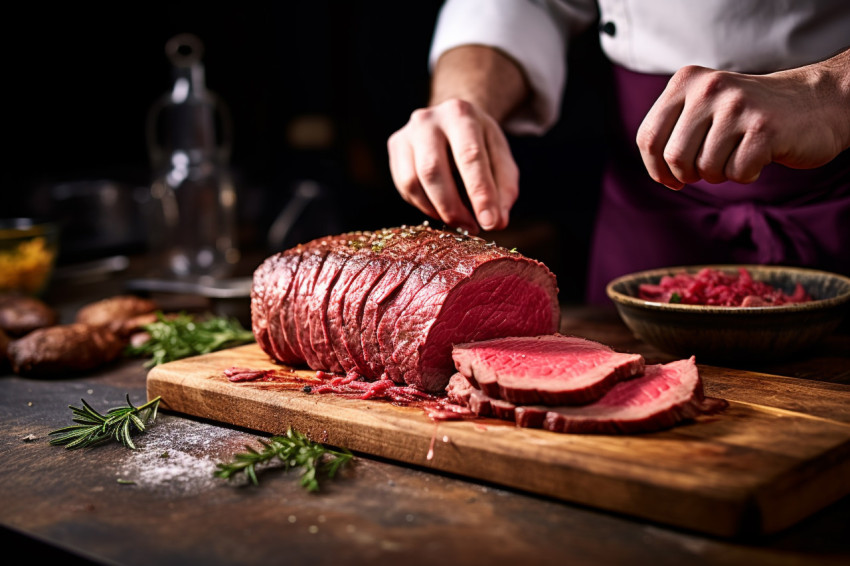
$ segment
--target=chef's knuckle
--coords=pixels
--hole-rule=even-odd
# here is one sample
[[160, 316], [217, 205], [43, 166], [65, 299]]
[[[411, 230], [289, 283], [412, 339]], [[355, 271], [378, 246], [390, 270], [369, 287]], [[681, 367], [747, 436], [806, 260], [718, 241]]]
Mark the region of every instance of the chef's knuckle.
[[401, 135], [400, 131], [396, 131], [388, 137], [386, 145], [388, 153], [391, 155], [395, 153], [399, 148], [400, 143], [401, 145]]
[[429, 123], [433, 120], [433, 110], [430, 108], [420, 108], [413, 111], [410, 116], [409, 123], [414, 126], [420, 126]]
[[450, 99], [442, 103], [441, 106], [452, 116], [458, 118], [470, 117], [470, 116], [474, 115], [474, 108], [472, 104], [465, 100], [454, 98], [455, 99]]
[[[719, 94], [730, 91], [733, 87], [733, 83], [730, 79], [731, 75], [725, 72], [717, 71], [701, 76], [698, 85], [698, 95], [705, 99], [716, 98]], [[732, 91], [737, 93], [737, 90]]]
[[464, 167], [474, 166], [480, 163], [486, 159], [486, 151], [480, 144], [472, 142], [474, 143], [467, 143], [462, 145], [455, 150], [456, 159], [459, 166]]
[[433, 184], [439, 182], [441, 179], [441, 169], [439, 161], [433, 157], [425, 157], [420, 159], [417, 168], [418, 175], [425, 184]]
[[677, 90], [681, 90], [686, 88], [698, 77], [702, 76], [705, 72], [705, 68], [695, 65], [686, 65], [675, 72], [668, 82], [668, 89]]
[[748, 110], [750, 103], [749, 99], [744, 92], [738, 89], [731, 89], [724, 93], [723, 98], [722, 109], [723, 113], [736, 119], [740, 119]]
[[684, 170], [690, 165], [687, 160], [681, 148], [668, 146], [664, 151], [663, 154], [664, 161], [672, 168], [680, 169]]
[[658, 135], [654, 129], [646, 125], [642, 125], [637, 132], [636, 141], [637, 146], [641, 153], [655, 155], [663, 151], [664, 147], [663, 139]]
[[750, 136], [760, 143], [767, 139], [773, 138], [774, 133], [772, 121], [765, 114], [755, 113], [747, 119], [747, 131]]

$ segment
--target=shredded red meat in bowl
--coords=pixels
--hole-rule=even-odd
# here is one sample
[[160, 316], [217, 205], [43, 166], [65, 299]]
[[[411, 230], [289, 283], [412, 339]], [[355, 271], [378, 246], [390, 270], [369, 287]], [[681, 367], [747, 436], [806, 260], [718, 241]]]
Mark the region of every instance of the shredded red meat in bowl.
[[850, 306], [850, 277], [808, 268], [743, 264], [716, 264], [659, 268], [624, 275], [609, 282], [606, 291], [624, 322], [638, 338], [665, 353], [681, 357], [695, 355], [699, 362], [728, 364], [781, 359], [801, 355], [817, 346], [839, 326]]
[[763, 281], [754, 280], [747, 268], [739, 267], [736, 275], [716, 269], [707, 267], [695, 273], [684, 272], [662, 276], [658, 284], [643, 283], [639, 286], [638, 295], [640, 299], [657, 302], [697, 305], [753, 307], [776, 306], [812, 301], [812, 297], [801, 284], [797, 283], [793, 292], [789, 294]]

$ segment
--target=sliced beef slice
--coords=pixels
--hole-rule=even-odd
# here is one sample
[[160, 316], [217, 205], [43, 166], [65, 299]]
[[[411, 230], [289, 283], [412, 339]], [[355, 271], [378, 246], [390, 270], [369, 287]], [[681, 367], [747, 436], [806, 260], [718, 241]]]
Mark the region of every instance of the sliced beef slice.
[[371, 373], [363, 351], [361, 340], [361, 325], [368, 296], [372, 288], [381, 278], [390, 266], [391, 261], [385, 257], [373, 257], [357, 276], [350, 286], [349, 292], [345, 296], [342, 311], [343, 315], [344, 345], [353, 364], [355, 372], [362, 376], [367, 376]]
[[729, 405], [725, 400], [705, 397], [694, 357], [662, 365], [646, 365], [643, 375], [619, 383], [600, 399], [587, 405], [554, 407], [539, 405], [518, 405], [491, 397], [473, 386], [466, 377], [459, 373], [453, 375], [446, 389], [449, 400], [470, 409], [477, 416], [498, 418], [514, 422], [520, 427], [539, 428], [564, 433], [635, 434], [667, 429], [704, 414], [714, 414]]
[[[257, 308], [264, 309], [265, 315], [258, 315], [252, 310], [252, 326], [258, 342], [266, 353], [275, 359], [285, 364], [292, 365], [303, 364], [304, 360], [297, 345], [288, 340], [283, 328], [285, 317], [284, 309], [291, 294], [295, 277], [301, 258], [300, 253], [289, 251], [273, 256], [267, 260], [271, 273], [266, 276], [265, 287], [256, 291], [258, 295], [262, 293], [263, 298]], [[264, 339], [262, 333], [264, 328], [268, 338]], [[252, 298], [252, 309], [255, 305]]]
[[341, 270], [339, 275], [330, 292], [327, 310], [328, 339], [345, 373], [358, 370], [346, 344], [346, 322], [343, 315], [343, 309], [349, 292], [354, 292], [356, 288], [352, 289], [352, 284], [370, 263], [370, 259], [363, 255], [355, 255], [347, 261]]
[[408, 257], [408, 263], [404, 271], [406, 275], [402, 283], [388, 296], [379, 303], [370, 318], [364, 321], [364, 334], [360, 339], [370, 346], [364, 349], [371, 360], [370, 367], [375, 374], [387, 377], [399, 384], [405, 383], [392, 361], [394, 328], [398, 318], [412, 299], [440, 270], [445, 268], [441, 261], [446, 254], [454, 247], [445, 238], [435, 237], [414, 248], [414, 253]]
[[273, 266], [277, 260], [280, 254], [276, 254], [267, 258], [254, 270], [250, 295], [251, 328], [257, 342], [263, 351], [272, 356], [272, 349], [268, 330], [269, 322], [269, 314], [265, 304], [269, 279], [275, 274]]
[[555, 276], [542, 264], [522, 256], [490, 257], [483, 254], [464, 270], [452, 271], [433, 278], [416, 296], [399, 317], [394, 338], [395, 346], [392, 359], [409, 385], [427, 391], [442, 391], [455, 369], [452, 358], [452, 348], [454, 344], [505, 336], [530, 336], [555, 333], [559, 325], [560, 317]]
[[302, 260], [298, 270], [303, 277], [298, 278], [297, 295], [293, 298], [296, 336], [306, 363], [309, 368], [320, 370], [330, 370], [325, 364], [328, 354], [322, 341], [316, 342], [312, 340], [310, 329], [310, 314], [315, 311], [314, 301], [322, 302], [323, 298], [315, 293], [317, 283], [328, 258], [339, 252], [340, 246], [346, 246], [347, 239], [345, 235], [339, 235], [319, 239], [309, 242], [306, 246], [309, 251], [302, 256]]
[[458, 372], [452, 375], [446, 388], [447, 398], [455, 404], [469, 408], [475, 416], [486, 417], [495, 417], [503, 420], [514, 421], [516, 405], [506, 401], [492, 398], [472, 385], [467, 378]]
[[534, 406], [517, 406], [515, 418], [518, 425], [544, 428], [554, 432], [573, 433], [627, 434], [655, 431], [670, 428], [682, 422], [704, 414], [716, 413], [729, 405], [725, 400], [705, 397], [695, 358], [691, 358], [664, 364], [647, 365], [642, 376], [619, 383], [600, 399], [592, 404], [581, 406], [546, 407]]
[[449, 244], [446, 250], [438, 256], [436, 262], [430, 258], [427, 268], [422, 269], [423, 273], [422, 284], [411, 290], [411, 294], [406, 303], [399, 305], [392, 318], [388, 316], [379, 335], [382, 347], [390, 356], [384, 360], [388, 377], [396, 382], [405, 382], [403, 366], [393, 360], [404, 357], [407, 353], [397, 354], [396, 336], [400, 336], [405, 340], [409, 339], [408, 324], [410, 313], [419, 309], [441, 295], [442, 291], [447, 286], [472, 274], [476, 268], [488, 261], [505, 257], [507, 251], [479, 238], [444, 232], [439, 235], [440, 240]]
[[571, 405], [588, 403], [600, 398], [619, 382], [642, 373], [645, 363], [643, 357], [637, 354], [619, 353], [604, 344], [577, 337], [552, 334], [536, 336], [520, 336], [456, 344], [451, 352], [455, 367], [475, 385], [491, 397], [519, 404]]
[[368, 299], [388, 271], [398, 269], [399, 264], [404, 264], [408, 253], [419, 245], [420, 240], [429, 236], [430, 230], [423, 226], [409, 228], [405, 227], [385, 229], [375, 233], [375, 237], [361, 251], [361, 255], [367, 262], [350, 284], [341, 304], [343, 339], [343, 345], [352, 366], [345, 370], [370, 378], [378, 377], [368, 364], [369, 360], [363, 346], [362, 337], [363, 320], [367, 313]]
[[281, 319], [281, 327], [286, 343], [290, 345], [295, 353], [309, 366], [310, 361], [305, 350], [306, 331], [303, 327], [306, 321], [301, 318], [301, 312], [319, 269], [328, 250], [302, 249], [299, 263], [293, 277], [293, 281], [289, 297], [282, 303], [279, 315]]
[[370, 234], [362, 233], [340, 236], [332, 245], [320, 271], [309, 299], [306, 324], [311, 345], [318, 358], [318, 369], [334, 372], [345, 371], [329, 339], [329, 335], [327, 311], [332, 289], [348, 260], [355, 255], [370, 238]]
[[437, 239], [437, 235], [430, 231], [421, 231], [408, 238], [405, 244], [391, 248], [385, 248], [381, 253], [388, 256], [392, 256], [394, 260], [379, 280], [375, 283], [366, 299], [361, 320], [360, 333], [361, 345], [368, 369], [365, 376], [369, 378], [380, 378], [386, 369], [382, 362], [380, 348], [377, 338], [377, 329], [385, 310], [413, 272], [427, 256], [427, 252]]
[[399, 324], [404, 318], [406, 310], [424, 288], [435, 278], [455, 269], [460, 258], [457, 256], [458, 244], [463, 238], [447, 232], [441, 232], [436, 239], [429, 242], [423, 258], [417, 258], [419, 265], [411, 272], [403, 286], [388, 304], [378, 326], [376, 338], [381, 358], [387, 377], [397, 383], [405, 383], [399, 365], [392, 360], [395, 349], [395, 338]]

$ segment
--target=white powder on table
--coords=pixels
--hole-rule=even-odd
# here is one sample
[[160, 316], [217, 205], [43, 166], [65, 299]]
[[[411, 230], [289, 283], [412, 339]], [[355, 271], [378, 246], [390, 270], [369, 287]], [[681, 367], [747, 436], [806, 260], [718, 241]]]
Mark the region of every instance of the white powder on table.
[[167, 495], [193, 495], [234, 482], [213, 476], [217, 462], [229, 461], [235, 453], [244, 451], [245, 445], [258, 446], [257, 440], [259, 436], [180, 418], [169, 418], [161, 414], [143, 435], [134, 435], [133, 439], [136, 449], [122, 451], [122, 458], [115, 470], [116, 481], [142, 488], [150, 488]]

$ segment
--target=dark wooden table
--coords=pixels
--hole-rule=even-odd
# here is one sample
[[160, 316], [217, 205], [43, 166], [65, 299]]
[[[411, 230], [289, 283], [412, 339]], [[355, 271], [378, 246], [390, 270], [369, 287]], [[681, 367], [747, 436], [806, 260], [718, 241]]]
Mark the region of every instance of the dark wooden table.
[[[324, 483], [319, 493], [304, 492], [293, 473], [264, 473], [258, 487], [230, 483], [212, 476], [215, 463], [226, 460], [263, 434], [163, 412], [133, 452], [114, 443], [78, 452], [48, 445], [48, 432], [69, 423], [69, 405], [79, 405], [82, 397], [101, 410], [124, 404], [126, 394], [137, 404], [144, 400], [146, 371], [139, 360], [125, 360], [85, 376], [38, 380], [7, 374], [0, 377], [0, 521], [4, 553], [23, 551], [21, 563], [90, 563], [127, 565], [350, 564], [486, 564], [519, 562], [533, 564], [845, 564], [850, 563], [850, 499], [846, 498], [777, 535], [747, 540], [718, 539], [358, 454], [352, 467], [336, 480]], [[605, 342], [616, 348], [643, 353], [651, 363], [669, 360], [666, 356], [634, 339], [611, 308], [564, 307], [562, 331]], [[746, 369], [843, 384], [850, 383], [850, 337], [846, 325], [809, 357], [792, 362]], [[68, 285], [50, 297], [67, 321], [81, 304], [123, 291], [121, 277]]]

